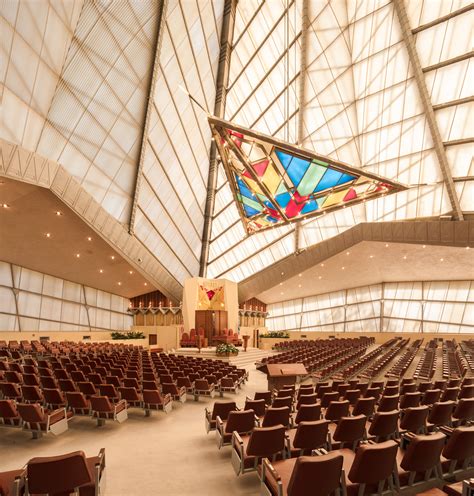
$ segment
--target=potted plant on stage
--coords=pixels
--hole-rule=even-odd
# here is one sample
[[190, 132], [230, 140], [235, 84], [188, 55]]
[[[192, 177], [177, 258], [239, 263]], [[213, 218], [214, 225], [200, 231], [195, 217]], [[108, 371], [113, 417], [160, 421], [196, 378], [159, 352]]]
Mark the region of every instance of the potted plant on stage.
[[233, 344], [225, 343], [220, 343], [216, 348], [216, 355], [219, 356], [226, 356], [226, 357], [238, 355], [239, 351]]

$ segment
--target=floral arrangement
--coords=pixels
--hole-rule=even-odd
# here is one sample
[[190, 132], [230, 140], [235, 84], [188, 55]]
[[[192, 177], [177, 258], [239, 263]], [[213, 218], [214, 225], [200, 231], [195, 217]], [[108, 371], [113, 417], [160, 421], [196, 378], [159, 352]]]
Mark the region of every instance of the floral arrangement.
[[222, 343], [216, 346], [216, 355], [232, 355], [230, 354], [236, 355], [240, 352], [239, 351], [233, 344], [224, 343]]
[[265, 334], [262, 334], [258, 337], [263, 338], [279, 338], [288, 339], [290, 336], [288, 332], [284, 331], [270, 331]]
[[145, 337], [144, 333], [139, 331], [133, 332], [135, 331], [130, 331], [125, 333], [117, 331], [111, 333], [112, 340], [117, 340], [138, 339], [144, 339]]

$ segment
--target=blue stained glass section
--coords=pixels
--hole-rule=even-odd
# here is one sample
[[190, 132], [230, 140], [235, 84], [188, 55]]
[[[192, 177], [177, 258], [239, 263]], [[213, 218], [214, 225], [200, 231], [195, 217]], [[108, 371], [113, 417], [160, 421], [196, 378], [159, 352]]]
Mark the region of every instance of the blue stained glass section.
[[277, 202], [280, 207], [285, 208], [291, 199], [291, 195], [288, 193], [282, 193], [284, 194], [277, 195], [275, 198]]
[[290, 164], [287, 170], [288, 175], [295, 186], [298, 186], [300, 182], [307, 170], [309, 166], [309, 161], [294, 157]]
[[237, 176], [236, 175], [236, 180], [241, 194], [249, 198], [253, 199], [256, 197], [255, 196], [252, 191], [249, 190], [249, 189], [243, 181]]
[[348, 174], [343, 174], [342, 176], [337, 183], [337, 185], [340, 185], [351, 181], [357, 178], [358, 177]]
[[318, 192], [336, 186], [338, 182], [343, 174], [336, 170], [328, 168], [324, 175], [318, 184], [314, 191], [314, 192]]
[[312, 212], [318, 209], [319, 207], [316, 201], [314, 200], [310, 200], [310, 201], [306, 203], [306, 204], [301, 211], [302, 214], [304, 214]]
[[245, 204], [243, 204], [244, 210], [247, 217], [250, 217], [256, 214], [259, 214], [260, 212]]
[[267, 216], [266, 219], [270, 222], [274, 223], [278, 222], [278, 219], [275, 218], [271, 216]]
[[293, 157], [293, 156], [284, 152], [277, 150], [275, 150], [275, 152], [278, 158], [285, 169], [287, 169]]

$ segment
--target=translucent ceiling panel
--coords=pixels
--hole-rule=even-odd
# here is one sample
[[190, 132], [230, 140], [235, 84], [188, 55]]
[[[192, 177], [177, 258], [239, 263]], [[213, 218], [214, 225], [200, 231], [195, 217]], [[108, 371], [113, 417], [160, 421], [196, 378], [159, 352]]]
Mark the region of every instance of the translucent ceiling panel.
[[[237, 6], [235, 30], [226, 103], [226, 119], [290, 142], [297, 140], [298, 78], [300, 65], [301, 3], [297, 1], [275, 0], [271, 2], [239, 2]], [[276, 242], [276, 238], [289, 230], [276, 230], [274, 235], [258, 233], [247, 239], [237, 209], [233, 207], [225, 209], [225, 201], [230, 198], [228, 186], [224, 192], [218, 193], [215, 207], [208, 274], [214, 276], [224, 274], [238, 281], [291, 253], [293, 248], [291, 236], [287, 236]], [[262, 254], [254, 254], [262, 250]]]
[[162, 35], [162, 44], [148, 132], [135, 228], [135, 234], [156, 256], [179, 283], [198, 274], [207, 186], [211, 137], [206, 114], [189, 99], [180, 87], [186, 90], [205, 108], [212, 112], [214, 108], [216, 79], [220, 46], [220, 34], [223, 12], [224, 0], [199, 2], [179, 0], [170, 0], [168, 4]]
[[[133, 322], [133, 317], [127, 313], [128, 299], [47, 275], [21, 267], [0, 262], [0, 320], [0, 330], [18, 330], [18, 323], [22, 331], [47, 330], [59, 330], [63, 331], [90, 330], [89, 319], [92, 327], [102, 328], [106, 330], [115, 329], [129, 329]], [[98, 313], [102, 320], [96, 324]], [[14, 289], [19, 289], [16, 299]], [[13, 281], [9, 274], [14, 273]]]
[[0, 126], [0, 138], [19, 144], [28, 149], [35, 150], [41, 135], [62, 69], [83, 4], [83, 0], [59, 2], [50, 0], [24, 2], [14, 1], [2, 2], [0, 17], [0, 30], [2, 34], [2, 41], [0, 51], [0, 80], [4, 85], [2, 89], [2, 126]]
[[39, 153], [61, 163], [105, 209], [123, 223], [129, 222], [129, 218], [141, 142], [149, 83], [153, 64], [159, 2], [144, 0], [139, 2], [85, 2], [63, 67], [61, 77], [47, 115], [47, 121], [37, 148]]

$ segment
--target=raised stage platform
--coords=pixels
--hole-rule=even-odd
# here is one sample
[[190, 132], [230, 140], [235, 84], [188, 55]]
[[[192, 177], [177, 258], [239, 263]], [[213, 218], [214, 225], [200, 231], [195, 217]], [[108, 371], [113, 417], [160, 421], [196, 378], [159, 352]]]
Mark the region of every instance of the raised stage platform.
[[200, 353], [198, 348], [190, 348], [180, 348], [175, 351], [169, 353], [174, 353], [179, 355], [200, 357], [210, 359], [218, 359], [222, 361], [227, 362], [237, 366], [242, 367], [247, 365], [254, 364], [263, 358], [275, 354], [275, 352], [266, 350], [261, 350], [257, 348], [253, 348], [249, 347], [246, 352], [239, 348], [239, 353], [237, 356], [225, 357], [218, 357], [215, 353], [215, 347], [202, 348]]

